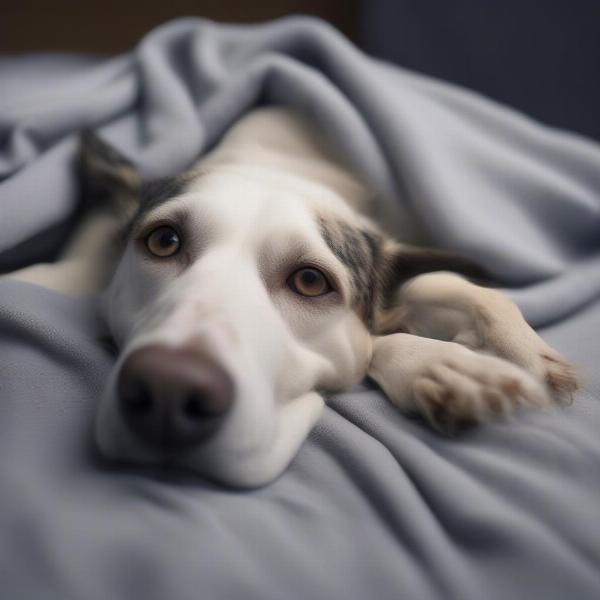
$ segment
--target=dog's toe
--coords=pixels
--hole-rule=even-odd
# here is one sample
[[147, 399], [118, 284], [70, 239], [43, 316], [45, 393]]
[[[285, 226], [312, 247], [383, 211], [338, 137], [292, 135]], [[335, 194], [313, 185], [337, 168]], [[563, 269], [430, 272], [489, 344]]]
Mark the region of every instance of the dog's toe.
[[560, 404], [569, 405], [573, 403], [573, 395], [580, 387], [580, 382], [575, 367], [554, 350], [548, 349], [541, 353], [540, 356], [543, 362], [546, 383], [551, 392], [554, 399]]
[[458, 359], [437, 362], [430, 365], [423, 375], [415, 380], [412, 388], [417, 408], [436, 429], [448, 433], [454, 433], [471, 425], [490, 421], [495, 418], [508, 416], [521, 407], [531, 407], [542, 408], [551, 404], [550, 396], [538, 381], [522, 369], [502, 359], [485, 355], [471, 353]]

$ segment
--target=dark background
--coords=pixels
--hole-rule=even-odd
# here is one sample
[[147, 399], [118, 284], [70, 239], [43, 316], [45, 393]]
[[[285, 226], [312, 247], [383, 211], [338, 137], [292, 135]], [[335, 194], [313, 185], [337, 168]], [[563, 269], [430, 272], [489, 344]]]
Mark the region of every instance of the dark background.
[[0, 52], [63, 51], [118, 53], [131, 48], [142, 35], [160, 23], [179, 16], [196, 15], [220, 21], [255, 22], [295, 13], [312, 14], [327, 20], [369, 53], [396, 62], [400, 65], [466, 86], [519, 109], [544, 122], [600, 139], [600, 0], [254, 0], [151, 0], [130, 2], [111, 0], [74, 1], [60, 0], [0, 0]]

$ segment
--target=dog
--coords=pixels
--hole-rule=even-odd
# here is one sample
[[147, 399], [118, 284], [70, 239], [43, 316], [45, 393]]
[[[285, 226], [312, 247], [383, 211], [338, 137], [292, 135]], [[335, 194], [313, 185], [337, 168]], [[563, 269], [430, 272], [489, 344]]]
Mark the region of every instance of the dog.
[[246, 114], [226, 133], [218, 145], [189, 170], [176, 177], [145, 182], [131, 161], [91, 132], [82, 136], [81, 161], [83, 192], [91, 208], [59, 262], [35, 265], [12, 275], [70, 294], [99, 293], [99, 310], [119, 353], [98, 409], [95, 427], [96, 446], [108, 458], [137, 463], [177, 465], [232, 487], [256, 487], [270, 482], [287, 467], [323, 410], [322, 392], [344, 391], [369, 376], [403, 413], [417, 413], [443, 433], [511, 414], [520, 407], [545, 407], [569, 401], [578, 385], [572, 365], [535, 334], [511, 299], [497, 290], [471, 281], [482, 274], [472, 262], [448, 252], [407, 245], [393, 239], [372, 217], [377, 207], [369, 188], [343, 165], [313, 124], [300, 113], [281, 107], [260, 107]]

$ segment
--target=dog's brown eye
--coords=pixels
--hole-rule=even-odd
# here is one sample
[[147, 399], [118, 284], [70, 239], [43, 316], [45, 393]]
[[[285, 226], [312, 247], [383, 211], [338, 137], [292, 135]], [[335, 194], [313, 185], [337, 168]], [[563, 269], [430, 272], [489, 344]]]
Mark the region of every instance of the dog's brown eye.
[[322, 272], [314, 268], [307, 267], [299, 269], [292, 274], [288, 280], [288, 284], [293, 291], [303, 296], [314, 297], [323, 295], [331, 291], [330, 285]]
[[164, 258], [172, 256], [178, 252], [181, 242], [178, 234], [172, 227], [166, 226], [160, 226], [154, 230], [147, 236], [145, 241], [148, 251], [153, 255], [157, 257]]

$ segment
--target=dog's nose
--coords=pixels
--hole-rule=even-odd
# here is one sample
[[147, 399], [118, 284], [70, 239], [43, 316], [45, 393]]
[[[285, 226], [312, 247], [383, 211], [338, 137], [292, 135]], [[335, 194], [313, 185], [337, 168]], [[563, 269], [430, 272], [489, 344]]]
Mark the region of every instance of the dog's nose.
[[213, 360], [192, 347], [172, 347], [153, 345], [135, 350], [125, 361], [120, 372], [118, 382], [118, 393], [120, 409], [125, 422], [131, 431], [148, 445], [164, 451], [188, 449], [207, 438], [218, 429], [233, 402], [233, 383], [226, 371]]

